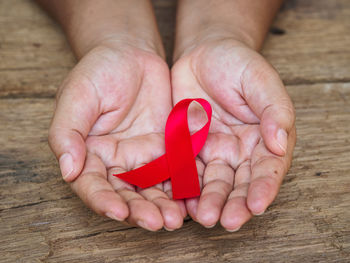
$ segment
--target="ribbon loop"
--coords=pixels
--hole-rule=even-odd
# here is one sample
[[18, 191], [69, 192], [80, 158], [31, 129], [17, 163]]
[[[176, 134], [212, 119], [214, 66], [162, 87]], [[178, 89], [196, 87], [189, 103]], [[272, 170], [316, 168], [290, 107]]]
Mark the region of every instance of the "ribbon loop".
[[[194, 99], [184, 99], [176, 104], [169, 115], [165, 129], [165, 143], [166, 153], [155, 160], [141, 167], [125, 173], [113, 175], [131, 184], [144, 188], [149, 187], [171, 178], [173, 195], [173, 199], [181, 199], [194, 197], [200, 195], [200, 189], [195, 159], [205, 142], [208, 134], [211, 120], [212, 110], [210, 105], [206, 100], [199, 98]], [[187, 113], [189, 106], [194, 101], [198, 102], [203, 107], [206, 112], [208, 119], [207, 123], [199, 130], [191, 136], [188, 126]]]

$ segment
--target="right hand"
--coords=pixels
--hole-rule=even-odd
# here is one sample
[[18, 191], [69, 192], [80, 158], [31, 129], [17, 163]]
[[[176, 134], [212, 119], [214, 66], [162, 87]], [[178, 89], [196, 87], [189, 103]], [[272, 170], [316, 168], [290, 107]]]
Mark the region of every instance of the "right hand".
[[[262, 56], [245, 44], [235, 39], [213, 39], [209, 41], [198, 42], [182, 55], [174, 65], [172, 72], [172, 80], [173, 104], [186, 97], [206, 98], [211, 104], [213, 109], [212, 123], [206, 142], [197, 158], [197, 164], [201, 171], [199, 179], [203, 188], [200, 197], [186, 200], [187, 211], [193, 219], [207, 227], [212, 227], [220, 220], [221, 225], [229, 231], [236, 231], [254, 215], [262, 214], [275, 198], [285, 175], [290, 167], [296, 138], [294, 107], [277, 72]], [[189, 115], [198, 116], [197, 109], [193, 108]], [[200, 127], [194, 120], [192, 126], [195, 131]]]
[[94, 48], [85, 55], [67, 77], [58, 91], [55, 111], [49, 133], [49, 145], [58, 159], [63, 177], [86, 205], [99, 214], [134, 225], [153, 231], [164, 227], [169, 230], [174, 230], [182, 226], [186, 211], [183, 201], [172, 201], [171, 196], [171, 185], [169, 181], [146, 189], [138, 189], [116, 177], [112, 174], [121, 173], [139, 167], [162, 155], [165, 151], [164, 142], [164, 129], [167, 117], [172, 107], [169, 70], [167, 65], [162, 58], [153, 52], [143, 50], [132, 46], [109, 42]]

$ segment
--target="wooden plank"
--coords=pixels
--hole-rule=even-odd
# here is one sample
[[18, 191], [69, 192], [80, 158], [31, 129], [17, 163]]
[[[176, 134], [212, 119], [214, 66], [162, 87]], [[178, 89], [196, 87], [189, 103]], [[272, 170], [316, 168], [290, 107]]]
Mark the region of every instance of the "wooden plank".
[[73, 195], [66, 192], [68, 188], [59, 177], [59, 171], [54, 158], [49, 149], [47, 142], [47, 134], [49, 122], [52, 115], [53, 103], [53, 99], [18, 99], [13, 100], [9, 99], [7, 100], [1, 100], [0, 107], [0, 143], [1, 147], [0, 152], [0, 192], [1, 198], [0, 209], [40, 202], [44, 200], [55, 200]]
[[36, 5], [34, 1], [22, 0], [17, 0], [11, 1], [5, 0], [1, 0], [0, 5], [0, 34], [1, 46], [0, 53], [1, 61], [0, 70], [29, 69], [38, 69], [68, 67], [73, 65], [74, 61], [66, 41], [59, 27]]
[[287, 0], [285, 6], [279, 14], [275, 22], [274, 26], [284, 31], [284, 34], [270, 34], [263, 49], [263, 53], [267, 58], [277, 69], [286, 84], [326, 82], [348, 82], [350, 79], [350, 26], [350, 2], [347, 0], [335, 0], [331, 1], [327, 0]]
[[122, 224], [117, 224], [93, 213], [83, 205], [81, 201], [74, 195], [67, 184], [61, 179], [57, 163], [47, 144], [47, 132], [53, 108], [53, 99], [1, 99], [0, 104], [0, 201], [0, 262], [38, 262], [50, 253], [50, 242], [57, 238], [85, 237], [106, 231], [116, 231], [131, 228]]
[[172, 55], [174, 47], [175, 22], [176, 22], [176, 0], [152, 0], [155, 11], [155, 13], [157, 20], [159, 30], [162, 37], [163, 42], [165, 50], [167, 57], [167, 61], [169, 65], [172, 65]]
[[63, 35], [59, 27], [36, 5], [34, 1], [22, 0], [0, 0], [0, 97], [35, 97], [39, 96], [44, 97], [53, 97], [57, 88], [65, 76], [75, 63], [75, 60]]
[[[102, 218], [89, 211], [62, 181], [56, 162], [47, 145], [47, 130], [52, 113], [53, 99], [55, 89], [75, 62], [59, 28], [29, 0], [0, 0], [0, 97], [5, 98], [0, 100], [0, 262], [180, 262], [272, 262], [350, 262], [350, 196], [349, 115], [350, 83], [331, 84], [301, 85], [287, 87], [297, 108], [297, 126], [299, 137], [292, 169], [287, 176], [277, 199], [263, 216], [255, 218], [237, 233], [227, 233], [219, 226], [209, 230], [203, 228], [191, 221], [186, 222], [184, 228], [173, 233], [164, 232], [150, 233]], [[277, 67], [286, 83], [345, 82], [349, 80], [349, 35], [350, 3], [345, 0], [308, 0], [290, 0], [277, 19], [274, 27], [285, 30], [285, 35], [271, 34], [262, 53]], [[156, 0], [155, 10], [168, 55], [172, 49], [175, 1]], [[42, 99], [21, 99], [33, 97]]]
[[[65, 39], [63, 34], [58, 25], [53, 22], [33, 1], [25, 0], [0, 0], [0, 97], [16, 98], [29, 97], [54, 97], [57, 88], [72, 67], [76, 62]], [[159, 21], [159, 29], [163, 37], [165, 48], [168, 55], [168, 61], [170, 64], [173, 47], [173, 37], [175, 22], [175, 1], [159, 1], [154, 1], [155, 11], [157, 17]]]
[[87, 209], [61, 180], [56, 162], [52, 156], [46, 142], [47, 130], [52, 112], [53, 99], [1, 99], [0, 108], [0, 240], [1, 262], [37, 262], [206, 262], [349, 262], [350, 258], [350, 154], [349, 134], [350, 124], [350, 83], [332, 84], [333, 83], [289, 86], [288, 90], [296, 104], [298, 139], [292, 169], [286, 177], [278, 197], [265, 214], [252, 220], [236, 233], [228, 233], [219, 226], [212, 229], [206, 229], [191, 221], [186, 222], [183, 228], [175, 232], [164, 232], [151, 233], [135, 228], [129, 228], [119, 223], [99, 217]]
[[[346, 0], [336, 0], [332, 1], [324, 0], [289, 0], [275, 22], [275, 27], [285, 30], [285, 35], [269, 34], [263, 53], [279, 71], [283, 79], [287, 84], [344, 81], [349, 81], [350, 63], [350, 27], [350, 2]], [[67, 73], [74, 65], [75, 61], [60, 29], [44, 12], [37, 7], [33, 1], [25, 0], [0, 0], [0, 97], [53, 97], [57, 87]], [[173, 48], [175, 11], [176, 0], [154, 0], [155, 12], [158, 18], [158, 22], [168, 56], [168, 62], [171, 62], [171, 53]]]

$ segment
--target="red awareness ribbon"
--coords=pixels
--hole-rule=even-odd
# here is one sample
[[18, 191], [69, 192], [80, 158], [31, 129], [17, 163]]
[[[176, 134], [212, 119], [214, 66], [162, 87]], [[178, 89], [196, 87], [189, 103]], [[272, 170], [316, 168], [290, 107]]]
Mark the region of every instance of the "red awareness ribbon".
[[[147, 188], [171, 178], [172, 189], [173, 193], [173, 199], [181, 199], [195, 197], [200, 195], [200, 188], [195, 159], [205, 142], [208, 134], [211, 121], [212, 109], [208, 101], [200, 98], [186, 99], [182, 100], [175, 105], [168, 117], [165, 129], [165, 143], [166, 153], [160, 157], [143, 166], [125, 173], [113, 175], [129, 183], [137, 186], [141, 188]], [[188, 127], [187, 114], [189, 106], [193, 100], [197, 102], [203, 107], [206, 112], [208, 119], [207, 123], [199, 130], [195, 133], [191, 135]]]

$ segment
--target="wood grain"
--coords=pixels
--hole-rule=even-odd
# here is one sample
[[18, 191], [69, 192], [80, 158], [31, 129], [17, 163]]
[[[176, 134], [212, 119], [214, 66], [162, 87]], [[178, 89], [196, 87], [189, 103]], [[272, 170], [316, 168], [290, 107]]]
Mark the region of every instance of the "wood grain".
[[346, 82], [350, 81], [350, 62], [350, 3], [346, 0], [335, 0], [331, 1], [327, 0], [287, 0], [284, 7], [277, 17], [273, 26], [283, 30], [286, 33], [279, 35], [270, 35], [267, 40], [263, 52], [264, 56], [275, 66], [286, 84], [302, 84], [320, 82]]
[[[349, 82], [350, 38], [350, 5], [348, 0], [287, 0], [284, 8], [277, 17], [274, 27], [283, 30], [284, 34], [270, 34], [267, 39], [266, 44], [262, 52], [277, 69], [286, 84], [303, 84], [321, 82]], [[57, 87], [76, 62], [59, 27], [41, 10], [32, 2], [28, 0], [0, 0], [0, 97], [53, 97]], [[173, 48], [176, 0], [154, 0], [155, 11], [167, 54], [169, 64]]]
[[14, 262], [26, 256], [27, 262], [43, 261], [52, 262], [185, 262], [239, 262], [348, 262], [350, 258], [350, 165], [350, 136], [348, 132], [350, 128], [350, 83], [338, 84], [322, 84], [289, 86], [288, 90], [295, 102], [297, 113], [297, 128], [299, 136], [292, 168], [286, 177], [279, 196], [264, 215], [255, 218], [236, 233], [228, 233], [219, 226], [213, 229], [206, 229], [191, 221], [186, 222], [184, 228], [174, 232], [149, 233], [140, 229], [130, 228], [110, 220], [99, 217], [88, 210], [63, 182], [60, 178], [56, 163], [51, 154], [46, 142], [46, 131], [49, 124], [53, 103], [52, 99], [2, 99], [0, 109], [0, 146], [0, 167], [1, 175], [0, 188], [1, 198], [0, 221], [0, 247], [5, 253], [0, 262]]
[[[161, 231], [154, 233], [131, 227], [98, 216], [85, 207], [61, 179], [56, 161], [47, 145], [47, 131], [53, 110], [53, 98], [57, 87], [75, 62], [61, 31], [35, 4], [28, 0], [0, 0], [0, 262], [224, 262], [350, 262], [350, 87], [350, 2], [346, 0], [289, 0], [278, 16], [272, 33], [268, 37], [263, 53], [279, 71], [296, 106], [298, 139], [292, 167], [285, 179], [278, 197], [264, 215], [254, 218], [237, 233], [229, 233], [218, 226], [207, 230], [191, 220], [186, 221], [183, 228], [174, 232]], [[169, 60], [173, 44], [175, 1], [154, 0], [155, 10]]]

